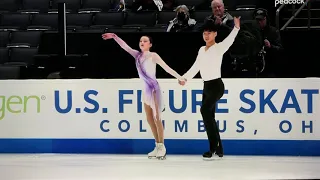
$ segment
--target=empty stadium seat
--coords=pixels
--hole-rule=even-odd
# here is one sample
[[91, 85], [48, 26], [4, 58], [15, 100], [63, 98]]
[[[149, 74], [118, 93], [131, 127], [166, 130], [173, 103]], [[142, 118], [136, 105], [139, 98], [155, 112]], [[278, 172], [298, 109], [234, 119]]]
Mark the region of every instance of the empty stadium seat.
[[111, 13], [97, 13], [94, 18], [93, 25], [105, 25], [122, 26], [124, 23], [124, 14], [121, 12], [113, 12]]
[[112, 28], [108, 28], [104, 31], [106, 32], [117, 33], [128, 33], [139, 32], [139, 29], [141, 28], [135, 28], [137, 27], [132, 28], [126, 27], [128, 28], [122, 27], [118, 27], [120, 28], [114, 27], [115, 28], [110, 27]]
[[20, 77], [20, 67], [14, 66], [0, 65], [0, 79], [4, 80], [11, 79], [19, 79]]
[[63, 58], [61, 66], [61, 72], [60, 74], [61, 78], [75, 79], [83, 77], [83, 71], [80, 70], [82, 69], [86, 69], [87, 67], [86, 61], [87, 55], [77, 54], [68, 54]]
[[190, 8], [194, 7], [196, 9], [201, 6], [205, 4], [211, 4], [206, 0], [175, 0], [175, 3], [178, 5], [185, 5]]
[[50, 65], [48, 65], [50, 62], [49, 63], [50, 59], [50, 55], [46, 54], [38, 54], [34, 56], [34, 62], [33, 66], [34, 65], [38, 68], [46, 68]]
[[32, 19], [31, 24], [32, 26], [27, 28], [43, 27], [42, 28], [48, 27], [46, 28], [57, 29], [58, 27], [58, 14], [34, 14]]
[[0, 48], [0, 64], [3, 64], [9, 61], [9, 48]]
[[21, 30], [28, 28], [26, 27], [30, 25], [30, 15], [28, 14], [13, 13], [11, 14], [2, 14], [1, 16], [0, 25], [0, 29], [12, 29], [16, 30], [19, 29], [23, 29]]
[[[53, 14], [58, 14], [58, 9], [50, 9], [49, 8], [48, 13]], [[71, 13], [71, 10], [67, 9], [66, 8], [66, 13]]]
[[106, 32], [107, 28], [98, 28], [94, 29], [90, 28], [91, 29], [76, 29], [75, 32], [82, 33], [97, 33], [101, 34]]
[[0, 0], [0, 11], [4, 11], [15, 12], [21, 7], [20, 1], [18, 0]]
[[176, 12], [172, 11], [162, 11], [158, 13], [158, 17], [157, 24], [169, 24], [169, 21], [174, 19], [176, 15]]
[[79, 65], [80, 63], [81, 65], [82, 55], [78, 54], [67, 54], [64, 59], [64, 63], [63, 64], [64, 68], [72, 68], [70, 69], [77, 68]]
[[[101, 32], [102, 31], [103, 32], [107, 30], [108, 28], [112, 27], [116, 27], [118, 26], [110, 25], [92, 25], [94, 26], [90, 26], [89, 30], [92, 30], [93, 33], [94, 31], [97, 32], [97, 31]], [[77, 29], [76, 31], [80, 30], [81, 29]]]
[[193, 17], [197, 22], [198, 23], [203, 23], [206, 18], [211, 15], [212, 15], [212, 12], [210, 11], [196, 11], [193, 13]]
[[15, 31], [17, 32], [12, 32], [12, 34], [10, 44], [8, 44], [8, 47], [24, 47], [28, 46], [29, 47], [38, 47], [38, 45], [39, 45], [42, 32], [38, 31]]
[[229, 13], [233, 16], [237, 16], [235, 17], [241, 16], [241, 20], [252, 20], [253, 18], [253, 14], [254, 10], [238, 10], [234, 11], [229, 11]]
[[254, 9], [259, 6], [259, 1], [255, 0], [242, 0], [238, 2], [237, 1], [236, 8], [236, 9], [241, 10], [241, 9], [243, 10], [248, 9], [246, 10], [252, 9], [250, 10]]
[[56, 54], [36, 54], [35, 56], [34, 54], [33, 64], [32, 66], [28, 66], [30, 67], [28, 68], [33, 67], [37, 69], [61, 69], [61, 64], [59, 60], [59, 56]]
[[82, 0], [82, 8], [80, 9], [79, 10], [80, 13], [97, 12], [101, 12], [101, 11], [105, 12], [110, 11], [108, 10], [112, 8], [111, 7], [112, 1], [110, 0]]
[[22, 10], [19, 12], [28, 13], [32, 13], [47, 12], [49, 8], [50, 4], [50, 0], [22, 0]]
[[92, 14], [67, 14], [66, 16], [67, 18], [66, 23], [69, 29], [70, 28], [78, 29], [81, 28], [88, 28], [92, 23]]
[[236, 9], [237, 1], [233, 0], [223, 0], [225, 8], [226, 9], [231, 10], [235, 10]]
[[45, 31], [53, 29], [52, 28], [48, 26], [28, 26], [27, 29], [29, 31]]
[[52, 8], [51, 12], [56, 11], [58, 11], [58, 3], [62, 3], [62, 2], [66, 3], [66, 9], [70, 12], [78, 12], [78, 11], [81, 7], [81, 0], [53, 0], [52, 3]]
[[164, 27], [142, 27], [141, 29], [140, 27], [140, 32], [147, 32], [145, 33], [150, 32], [166, 32], [166, 29], [168, 28]]
[[8, 31], [0, 31], [0, 48], [2, 47], [6, 47], [7, 45], [10, 41], [10, 32]]
[[154, 26], [156, 23], [156, 12], [150, 12], [146, 11], [148, 12], [136, 12], [138, 13], [132, 12], [127, 12], [126, 15], [125, 21], [125, 25], [138, 26]]
[[38, 53], [38, 48], [10, 48], [10, 58], [7, 64], [11, 65], [26, 66], [33, 64], [34, 60], [34, 56]]

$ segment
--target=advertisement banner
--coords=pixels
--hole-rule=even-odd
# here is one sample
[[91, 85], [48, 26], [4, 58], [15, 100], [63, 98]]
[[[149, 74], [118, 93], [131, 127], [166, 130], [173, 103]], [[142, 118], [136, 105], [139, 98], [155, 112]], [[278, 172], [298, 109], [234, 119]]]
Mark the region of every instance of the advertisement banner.
[[[83, 150], [86, 143], [93, 143], [98, 146], [107, 146], [112, 149], [109, 145], [118, 144], [117, 148], [122, 149], [119, 144], [126, 144], [123, 149], [132, 148], [124, 152], [143, 152], [137, 147], [132, 151], [133, 143], [153, 142], [153, 137], [147, 121], [142, 100], [142, 85], [139, 79], [115, 79], [89, 80], [48, 80], [0, 81], [2, 89], [0, 96], [0, 152], [16, 151], [23, 152], [21, 143], [26, 143], [30, 146], [24, 146], [29, 151], [43, 151], [44, 141], [51, 146], [46, 148], [45, 152], [51, 152], [53, 147], [59, 152], [71, 152], [68, 146], [59, 146], [55, 142], [74, 144], [72, 151], [76, 151], [75, 141], [82, 145]], [[320, 79], [225, 79], [225, 93], [216, 106], [216, 118], [222, 138], [227, 147], [235, 146], [239, 143], [247, 143], [246, 148], [255, 148], [254, 144], [261, 147], [268, 147], [279, 141], [279, 153], [285, 154], [285, 148], [294, 147], [294, 143], [307, 143], [314, 148], [320, 148], [320, 133], [318, 129], [319, 125], [320, 104], [319, 93]], [[202, 95], [203, 82], [199, 79], [195, 79], [189, 82], [184, 86], [180, 86], [176, 80], [168, 79], [160, 79], [159, 82], [163, 92], [163, 98], [165, 105], [165, 110], [162, 114], [162, 120], [165, 130], [165, 139], [170, 144], [180, 144], [181, 147], [196, 143], [202, 144], [200, 149], [207, 149], [206, 134], [200, 111]], [[182, 150], [178, 147], [174, 147], [174, 153], [194, 153], [193, 150]], [[96, 151], [109, 153], [108, 148], [96, 150]], [[42, 141], [42, 145], [35, 144], [36, 148], [32, 150], [31, 144], [38, 143]], [[246, 152], [232, 150], [236, 154], [242, 154]], [[320, 154], [316, 149], [312, 154]], [[149, 143], [147, 147], [151, 147], [155, 144]], [[92, 152], [87, 147], [87, 152]]]

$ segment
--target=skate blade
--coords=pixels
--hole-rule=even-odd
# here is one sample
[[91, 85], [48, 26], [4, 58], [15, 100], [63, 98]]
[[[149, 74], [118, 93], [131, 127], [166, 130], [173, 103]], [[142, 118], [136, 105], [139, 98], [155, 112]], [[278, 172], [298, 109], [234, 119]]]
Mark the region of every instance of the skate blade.
[[162, 156], [164, 157], [157, 157], [158, 160], [165, 160], [166, 158], [166, 156]]
[[212, 158], [203, 157], [203, 160], [206, 161], [211, 161], [220, 160], [223, 158], [217, 157], [210, 157]]
[[156, 159], [158, 157], [154, 156], [148, 156], [148, 159]]

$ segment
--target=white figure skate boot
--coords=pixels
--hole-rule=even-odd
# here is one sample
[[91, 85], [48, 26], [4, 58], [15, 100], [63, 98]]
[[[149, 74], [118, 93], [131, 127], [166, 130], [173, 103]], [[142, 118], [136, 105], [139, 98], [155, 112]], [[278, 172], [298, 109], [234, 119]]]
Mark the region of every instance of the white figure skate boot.
[[162, 160], [166, 159], [166, 149], [164, 144], [162, 143], [158, 143], [158, 152], [156, 157], [158, 158], [156, 159]]
[[148, 152], [148, 157], [149, 159], [154, 158], [157, 156], [158, 150], [158, 143], [155, 143], [155, 147], [154, 150], [149, 153]]

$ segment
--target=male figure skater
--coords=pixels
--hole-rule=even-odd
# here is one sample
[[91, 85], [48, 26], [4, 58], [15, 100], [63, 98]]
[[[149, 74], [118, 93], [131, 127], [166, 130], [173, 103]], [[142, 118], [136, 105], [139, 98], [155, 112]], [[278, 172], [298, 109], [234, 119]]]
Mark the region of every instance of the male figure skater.
[[[210, 146], [210, 151], [203, 153], [203, 158], [211, 158], [213, 154], [217, 154], [219, 157], [223, 157], [223, 149], [219, 132], [215, 119], [215, 114], [216, 102], [223, 96], [225, 88], [223, 82], [221, 78], [221, 66], [224, 53], [226, 52], [233, 43], [237, 35], [240, 28], [240, 17], [238, 18], [234, 17], [234, 27], [230, 34], [221, 43], [216, 43], [215, 39], [217, 35], [217, 31], [219, 27], [213, 20], [206, 22], [203, 27], [203, 38], [207, 46], [203, 46], [198, 50], [198, 55], [194, 64], [189, 70], [183, 77], [187, 80], [192, 79], [200, 70], [201, 77], [204, 82], [203, 94], [202, 101], [201, 112], [206, 130]], [[184, 85], [184, 81], [179, 81], [179, 85]]]

